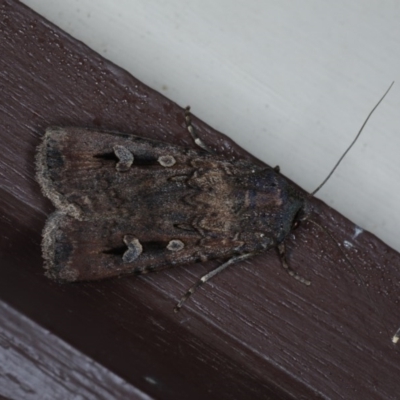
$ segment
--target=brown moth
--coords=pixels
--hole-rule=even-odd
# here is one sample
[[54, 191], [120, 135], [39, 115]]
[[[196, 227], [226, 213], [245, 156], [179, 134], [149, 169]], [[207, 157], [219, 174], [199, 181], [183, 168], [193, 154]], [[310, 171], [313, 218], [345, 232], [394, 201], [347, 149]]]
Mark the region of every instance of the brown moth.
[[[285, 239], [295, 226], [310, 215], [309, 197], [301, 193], [279, 173], [280, 169], [257, 165], [247, 160], [230, 160], [212, 153], [193, 130], [188, 107], [186, 113], [187, 128], [200, 150], [195, 150], [127, 134], [70, 127], [48, 128], [36, 155], [37, 179], [44, 193], [53, 203], [57, 210], [49, 217], [44, 228], [42, 248], [48, 277], [58, 281], [96, 280], [126, 274], [142, 274], [180, 265], [220, 258], [224, 263], [204, 276], [182, 297], [175, 310], [179, 309], [196, 288], [232, 264], [277, 247], [283, 266], [289, 274], [304, 284], [309, 285], [309, 281], [296, 274], [288, 265], [285, 258]], [[370, 113], [366, 121], [385, 96], [387, 92]]]

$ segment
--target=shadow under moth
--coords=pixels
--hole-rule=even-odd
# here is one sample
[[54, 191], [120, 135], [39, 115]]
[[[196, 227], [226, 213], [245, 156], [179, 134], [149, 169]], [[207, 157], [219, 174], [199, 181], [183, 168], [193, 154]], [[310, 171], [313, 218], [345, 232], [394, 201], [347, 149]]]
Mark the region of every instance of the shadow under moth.
[[[257, 165], [245, 159], [231, 160], [211, 152], [197, 135], [191, 123], [189, 107], [185, 113], [187, 129], [200, 149], [196, 150], [128, 134], [70, 127], [48, 128], [38, 150], [36, 162], [38, 180], [44, 193], [53, 203], [57, 210], [48, 219], [44, 228], [42, 245], [47, 277], [64, 282], [95, 280], [128, 274], [142, 274], [176, 266], [215, 259], [221, 259], [221, 265], [201, 278], [181, 299], [174, 310], [178, 311], [187, 298], [202, 284], [229, 266], [272, 248], [277, 248], [282, 265], [290, 275], [306, 285], [311, 283], [297, 274], [289, 266], [285, 257], [285, 239], [296, 226], [310, 215], [311, 209], [308, 198], [315, 194], [304, 195], [281, 175], [278, 168]], [[387, 91], [371, 112], [357, 135], [356, 140], [372, 113], [384, 98]]]

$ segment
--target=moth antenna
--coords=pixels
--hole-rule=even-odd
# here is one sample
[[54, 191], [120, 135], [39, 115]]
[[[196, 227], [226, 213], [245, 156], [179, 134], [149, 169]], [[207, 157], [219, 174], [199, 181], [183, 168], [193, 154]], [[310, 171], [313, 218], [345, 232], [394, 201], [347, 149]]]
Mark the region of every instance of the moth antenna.
[[[376, 315], [379, 315], [378, 310], [375, 305], [368, 291], [367, 286], [365, 282], [354, 265], [349, 259], [336, 240], [329, 230], [311, 219], [306, 220], [310, 222], [318, 227], [328, 235], [337, 248], [341, 253], [346, 261], [351, 267], [358, 279], [361, 283], [370, 303], [374, 310]], [[400, 338], [400, 327], [393, 337], [391, 342], [396, 343]], [[388, 337], [390, 336], [389, 331], [383, 320], [382, 322]]]
[[[310, 196], [314, 196], [325, 184], [330, 178], [344, 158], [356, 142], [361, 134], [367, 123], [374, 112], [378, 107], [389, 92], [394, 84], [394, 80], [389, 87], [383, 95], [370, 112], [361, 127], [355, 138], [340, 158], [331, 171], [321, 184], [312, 192], [311, 192]], [[353, 271], [356, 275], [358, 279], [361, 283], [374, 310], [377, 315], [378, 311], [367, 289], [367, 287], [364, 281], [355, 267], [350, 261], [333, 236], [329, 231], [321, 225], [310, 219], [307, 220], [317, 226], [327, 234], [331, 239], [342, 254], [347, 263], [350, 265]], [[392, 338], [392, 342], [396, 344], [400, 338], [400, 327]], [[385, 323], [382, 321], [388, 336], [390, 336], [389, 331]]]
[[381, 98], [378, 102], [373, 108], [368, 115], [355, 138], [350, 145], [342, 155], [336, 164], [328, 175], [320, 185], [312, 192], [311, 191], [311, 196], [313, 196], [322, 188], [332, 175], [339, 165], [343, 159], [353, 146], [358, 139], [363, 130], [371, 116], [386, 96], [394, 84], [394, 80]]

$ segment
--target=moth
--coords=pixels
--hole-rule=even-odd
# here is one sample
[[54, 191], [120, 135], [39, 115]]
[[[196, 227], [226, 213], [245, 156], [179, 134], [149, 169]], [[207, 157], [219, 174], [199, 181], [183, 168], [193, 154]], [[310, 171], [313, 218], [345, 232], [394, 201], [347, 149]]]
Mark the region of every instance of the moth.
[[[259, 166], [245, 159], [231, 160], [210, 151], [192, 127], [189, 107], [184, 111], [187, 128], [197, 146], [197, 150], [123, 133], [72, 127], [48, 128], [38, 149], [36, 160], [37, 179], [45, 196], [51, 200], [57, 210], [47, 219], [43, 234], [42, 248], [47, 277], [64, 282], [96, 280], [128, 274], [143, 274], [181, 265], [215, 259], [222, 260], [221, 265], [202, 277], [181, 299], [175, 308], [176, 312], [198, 287], [231, 265], [273, 248], [277, 248], [282, 265], [289, 274], [307, 286], [311, 282], [300, 276], [289, 267], [285, 255], [285, 240], [293, 229], [311, 214], [309, 196], [300, 192], [280, 174], [278, 167]], [[366, 120], [384, 98], [387, 91]]]

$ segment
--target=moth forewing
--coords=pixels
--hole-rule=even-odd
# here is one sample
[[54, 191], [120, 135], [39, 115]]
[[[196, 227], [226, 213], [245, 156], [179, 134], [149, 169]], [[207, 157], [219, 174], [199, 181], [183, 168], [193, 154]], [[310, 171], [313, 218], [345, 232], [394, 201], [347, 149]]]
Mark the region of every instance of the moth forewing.
[[227, 260], [264, 251], [281, 243], [289, 233], [297, 216], [304, 206], [305, 199], [284, 177], [269, 167], [261, 167], [247, 160], [231, 160], [199, 150], [194, 150], [130, 135], [78, 128], [52, 128], [47, 131], [39, 150], [37, 176], [44, 192], [53, 202], [57, 210], [47, 223], [44, 232], [43, 248], [48, 276], [55, 279], [69, 281], [101, 279], [128, 273], [141, 274], [173, 266], [214, 259]]

